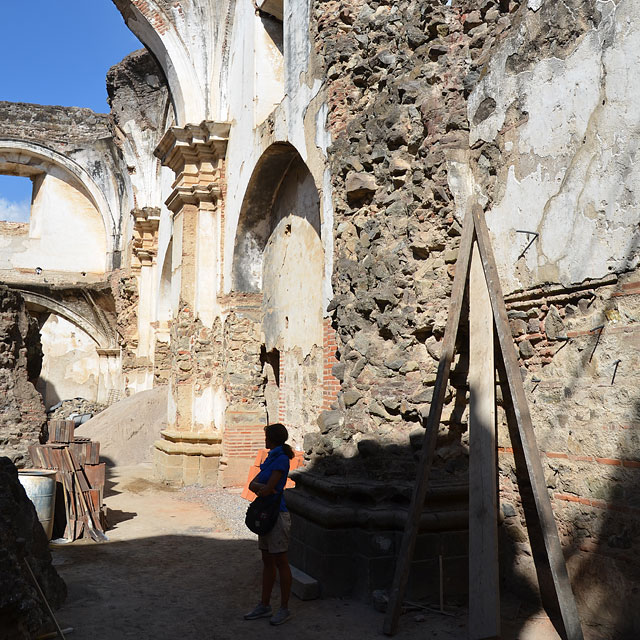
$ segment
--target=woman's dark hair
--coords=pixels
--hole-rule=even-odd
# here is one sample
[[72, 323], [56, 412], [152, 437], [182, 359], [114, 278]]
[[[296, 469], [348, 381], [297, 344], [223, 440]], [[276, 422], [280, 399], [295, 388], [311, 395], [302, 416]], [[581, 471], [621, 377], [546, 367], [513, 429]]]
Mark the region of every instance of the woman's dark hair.
[[265, 427], [265, 435], [273, 446], [282, 446], [284, 454], [290, 459], [294, 458], [294, 453], [290, 445], [286, 444], [286, 440], [288, 439], [288, 432], [285, 426], [280, 423], [275, 423]]

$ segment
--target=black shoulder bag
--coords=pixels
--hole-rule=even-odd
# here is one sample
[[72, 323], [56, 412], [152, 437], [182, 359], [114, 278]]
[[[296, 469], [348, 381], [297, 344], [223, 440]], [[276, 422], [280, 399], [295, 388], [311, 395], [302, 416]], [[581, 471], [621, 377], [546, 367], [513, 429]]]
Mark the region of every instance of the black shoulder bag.
[[262, 497], [257, 497], [248, 507], [245, 519], [246, 526], [253, 532], [259, 535], [264, 535], [271, 531], [274, 527], [279, 516], [282, 492], [281, 492]]

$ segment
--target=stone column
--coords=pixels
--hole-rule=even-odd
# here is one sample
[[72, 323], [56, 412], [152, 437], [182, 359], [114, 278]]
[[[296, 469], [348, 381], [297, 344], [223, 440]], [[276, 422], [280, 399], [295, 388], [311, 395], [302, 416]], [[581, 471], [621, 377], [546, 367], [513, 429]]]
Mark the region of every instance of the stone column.
[[[217, 253], [218, 247], [204, 245], [199, 239], [200, 226], [210, 223], [211, 215], [219, 217], [222, 203], [224, 164], [229, 128], [229, 124], [205, 121], [198, 125], [188, 125], [183, 128], [171, 128], [164, 135], [155, 152], [158, 158], [175, 172], [176, 179], [172, 186], [173, 190], [166, 203], [173, 216], [173, 252], [174, 278], [179, 291], [179, 302], [171, 326], [168, 427], [161, 433], [162, 439], [156, 442], [154, 456], [156, 474], [164, 480], [176, 484], [216, 484], [223, 439], [213, 419], [214, 412], [210, 402], [203, 398], [200, 362], [211, 354], [203, 353], [211, 342], [211, 330], [202, 324], [198, 306], [198, 266], [202, 261], [198, 254], [207, 251]], [[200, 274], [202, 280], [215, 274]]]
[[152, 322], [154, 317], [155, 295], [154, 291], [160, 209], [155, 207], [144, 207], [131, 210], [134, 220], [131, 269], [137, 280], [138, 284], [139, 300], [137, 310], [137, 331], [138, 337], [136, 351], [136, 361], [137, 367], [135, 385], [137, 391], [151, 388], [153, 384], [153, 331]]

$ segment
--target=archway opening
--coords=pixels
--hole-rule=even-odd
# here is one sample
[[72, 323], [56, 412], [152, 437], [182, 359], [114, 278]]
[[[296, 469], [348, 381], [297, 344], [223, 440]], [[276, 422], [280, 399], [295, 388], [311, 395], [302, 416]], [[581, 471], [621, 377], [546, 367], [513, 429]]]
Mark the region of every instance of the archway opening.
[[324, 253], [320, 233], [321, 224], [319, 195], [312, 176], [301, 157], [291, 145], [280, 143], [269, 148], [258, 163], [249, 184], [243, 203], [236, 236], [233, 269], [233, 285], [236, 292], [262, 293], [260, 354], [265, 383], [264, 395], [270, 422], [281, 421], [289, 429], [291, 443], [301, 449], [304, 434], [315, 427], [315, 421], [322, 405], [323, 363], [323, 322], [322, 295], [324, 267]]

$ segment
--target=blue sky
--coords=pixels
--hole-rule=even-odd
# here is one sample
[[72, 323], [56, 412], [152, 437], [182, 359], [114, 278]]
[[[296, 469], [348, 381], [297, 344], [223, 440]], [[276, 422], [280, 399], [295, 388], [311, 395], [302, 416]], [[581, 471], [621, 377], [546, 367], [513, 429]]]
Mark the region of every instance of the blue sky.
[[[106, 74], [109, 68], [133, 51], [143, 47], [125, 25], [121, 15], [111, 0], [30, 0], [23, 3], [3, 1], [0, 11], [0, 100], [81, 107], [87, 107], [99, 112], [108, 113], [106, 86]], [[28, 220], [29, 202], [31, 190], [30, 180], [0, 176], [0, 220], [15, 219]]]

